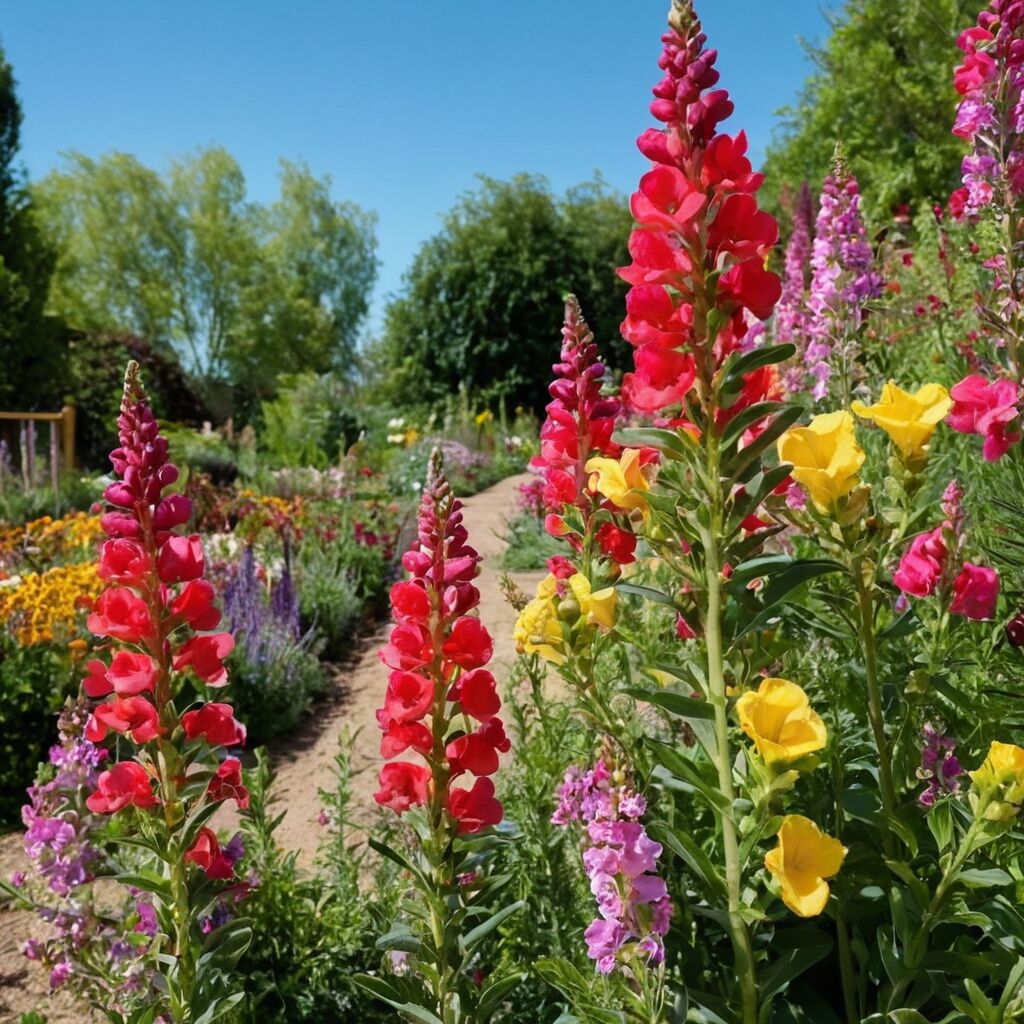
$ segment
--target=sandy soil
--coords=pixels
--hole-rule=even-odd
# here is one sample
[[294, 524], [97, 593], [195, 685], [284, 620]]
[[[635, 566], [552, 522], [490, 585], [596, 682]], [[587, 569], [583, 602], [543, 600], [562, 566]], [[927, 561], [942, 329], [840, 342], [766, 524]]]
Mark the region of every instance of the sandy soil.
[[[383, 626], [375, 635], [366, 638], [353, 662], [338, 672], [332, 694], [300, 728], [272, 751], [275, 770], [274, 796], [285, 815], [276, 836], [283, 847], [297, 852], [299, 865], [310, 869], [320, 836], [318, 791], [332, 786], [332, 768], [343, 728], [355, 736], [350, 753], [355, 776], [352, 818], [358, 824], [369, 824], [378, 813], [372, 799], [379, 760], [379, 736], [374, 713], [381, 701], [387, 674], [376, 655], [387, 631]], [[482, 596], [480, 615], [496, 641], [492, 667], [499, 681], [506, 675], [515, 657], [512, 636], [515, 613], [501, 595], [499, 561], [504, 545], [502, 538], [506, 520], [516, 509], [518, 488], [526, 476], [509, 478], [465, 501], [465, 521], [472, 541], [484, 559], [478, 585]], [[21, 1013], [40, 1007], [51, 1024], [87, 1024], [91, 1019], [60, 992], [48, 998], [46, 974], [24, 959], [19, 950], [20, 943], [38, 931], [36, 919], [28, 913], [0, 912], [0, 1024], [17, 1024]], [[20, 835], [13, 834], [0, 837], [0, 878], [24, 865]], [[514, 579], [529, 594], [543, 573], [515, 574]], [[231, 827], [230, 816], [226, 815], [216, 824]]]

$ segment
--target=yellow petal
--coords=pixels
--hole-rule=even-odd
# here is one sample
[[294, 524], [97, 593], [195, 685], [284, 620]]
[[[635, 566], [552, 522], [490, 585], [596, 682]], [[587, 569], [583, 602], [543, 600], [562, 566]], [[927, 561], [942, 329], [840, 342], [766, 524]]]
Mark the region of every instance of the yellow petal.
[[783, 820], [777, 836], [777, 846], [766, 854], [765, 866], [778, 881], [783, 902], [798, 916], [809, 917], [819, 915], [826, 905], [830, 890], [827, 881], [839, 871], [847, 851], [839, 841], [823, 833], [813, 821], [801, 815], [788, 815]]

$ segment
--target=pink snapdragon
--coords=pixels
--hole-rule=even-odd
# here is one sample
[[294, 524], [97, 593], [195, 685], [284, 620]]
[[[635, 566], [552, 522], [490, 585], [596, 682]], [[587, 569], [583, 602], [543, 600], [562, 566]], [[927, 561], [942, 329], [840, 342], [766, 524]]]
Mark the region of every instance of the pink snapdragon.
[[951, 613], [978, 621], [991, 619], [995, 612], [1000, 583], [998, 573], [993, 569], [965, 562], [953, 585], [953, 599], [949, 609]]
[[[786, 249], [782, 282], [782, 291], [775, 313], [775, 340], [779, 343], [791, 343], [795, 345], [799, 354], [805, 350], [808, 340], [809, 314], [806, 303], [806, 295], [813, 222], [813, 204], [809, 186], [806, 180], [802, 185], [794, 211], [792, 232]], [[793, 381], [787, 378], [787, 384], [802, 385], [802, 373], [798, 373]]]
[[946, 560], [949, 552], [943, 536], [947, 524], [945, 524], [928, 533], [922, 534], [914, 538], [909, 549], [901, 558], [898, 569], [893, 576], [893, 582], [904, 593], [920, 597], [930, 596], [934, 592], [942, 577]]
[[1010, 426], [1018, 420], [1019, 386], [1009, 379], [988, 380], [980, 374], [971, 374], [949, 390], [953, 404], [946, 421], [950, 427], [960, 433], [977, 434], [985, 438], [982, 453], [986, 461], [997, 461], [1006, 453], [1011, 445], [1020, 439], [1021, 433]]
[[558, 806], [551, 820], [560, 826], [576, 820], [585, 823], [588, 844], [582, 858], [598, 908], [598, 915], [585, 931], [588, 954], [602, 974], [609, 974], [619, 966], [637, 961], [651, 966], [664, 960], [663, 936], [667, 933], [672, 911], [665, 881], [655, 873], [663, 847], [648, 836], [640, 819], [646, 812], [646, 800], [623, 783], [615, 784], [603, 759], [587, 772], [571, 767], [558, 791]]

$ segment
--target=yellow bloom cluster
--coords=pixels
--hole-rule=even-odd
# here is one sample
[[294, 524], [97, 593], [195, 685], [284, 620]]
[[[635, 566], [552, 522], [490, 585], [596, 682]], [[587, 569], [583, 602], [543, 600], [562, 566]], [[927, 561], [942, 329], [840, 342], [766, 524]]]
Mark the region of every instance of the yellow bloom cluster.
[[93, 554], [95, 546], [104, 536], [98, 515], [79, 511], [57, 519], [47, 516], [29, 522], [21, 526], [0, 528], [0, 563], [26, 549], [32, 550], [36, 557], [49, 561]]
[[978, 769], [969, 773], [975, 788], [986, 800], [984, 816], [990, 820], [1005, 821], [1017, 815], [1024, 800], [1024, 749], [1014, 744], [993, 741], [985, 760]]
[[577, 572], [567, 580], [560, 597], [558, 579], [551, 573], [538, 584], [536, 595], [520, 613], [514, 628], [514, 638], [518, 649], [525, 653], [537, 653], [547, 661], [560, 665], [566, 661], [562, 622], [572, 625], [580, 621], [589, 626], [610, 629], [614, 626], [617, 595], [613, 588], [605, 588], [594, 593], [586, 576]]
[[16, 577], [0, 588], [0, 619], [19, 643], [26, 646], [70, 639], [76, 628], [81, 610], [98, 598], [103, 586], [93, 562], [83, 562], [53, 568], [41, 573], [27, 573], [15, 584]]

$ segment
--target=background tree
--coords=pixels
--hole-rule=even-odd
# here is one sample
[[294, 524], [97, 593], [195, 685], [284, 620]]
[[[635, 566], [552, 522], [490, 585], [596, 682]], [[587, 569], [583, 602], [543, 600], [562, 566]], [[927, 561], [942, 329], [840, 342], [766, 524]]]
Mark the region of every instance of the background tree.
[[547, 399], [546, 387], [559, 347], [559, 330], [566, 291], [575, 291], [604, 352], [625, 350], [619, 336], [625, 287], [614, 271], [628, 261], [629, 212], [625, 199], [607, 190], [600, 180], [570, 190], [563, 198], [553, 195], [544, 177], [521, 174], [506, 183], [481, 176], [479, 188], [462, 196], [445, 218], [443, 230], [423, 244], [405, 278], [403, 291], [387, 307], [384, 334], [373, 355], [385, 375], [381, 384], [388, 398], [398, 403], [435, 404], [464, 386], [484, 405], [503, 398], [510, 403], [542, 408]]
[[786, 182], [797, 183], [806, 179], [817, 189], [828, 171], [836, 141], [842, 141], [853, 172], [859, 180], [869, 213], [876, 220], [887, 219], [894, 205], [923, 199], [944, 200], [959, 181], [963, 144], [951, 134], [956, 102], [951, 73], [957, 59], [956, 36], [974, 22], [982, 3], [977, 0], [848, 0], [841, 15], [832, 17], [832, 33], [822, 48], [807, 46], [815, 67], [794, 107], [782, 109], [783, 126], [766, 157], [766, 202], [778, 209], [780, 193]]
[[173, 163], [164, 175], [146, 167], [133, 156], [115, 152], [94, 160], [76, 152], [69, 155], [64, 169], [51, 173], [34, 187], [45, 223], [57, 243], [58, 257], [50, 304], [72, 327], [89, 332], [127, 332], [148, 339], [155, 348], [176, 353], [184, 368], [199, 379], [203, 395], [215, 415], [254, 413], [260, 400], [273, 395], [279, 373], [352, 371], [358, 332], [365, 317], [376, 272], [374, 217], [352, 203], [332, 200], [329, 177], [315, 178], [305, 165], [281, 162], [279, 199], [267, 206], [248, 200], [244, 176], [235, 159], [220, 147], [209, 147]]
[[12, 68], [0, 49], [0, 350], [4, 354], [0, 371], [0, 408], [53, 406], [59, 399], [55, 366], [63, 348], [64, 338], [60, 326], [43, 316], [53, 265], [53, 253], [40, 232], [31, 200], [24, 186], [24, 175], [17, 163], [22, 115]]

